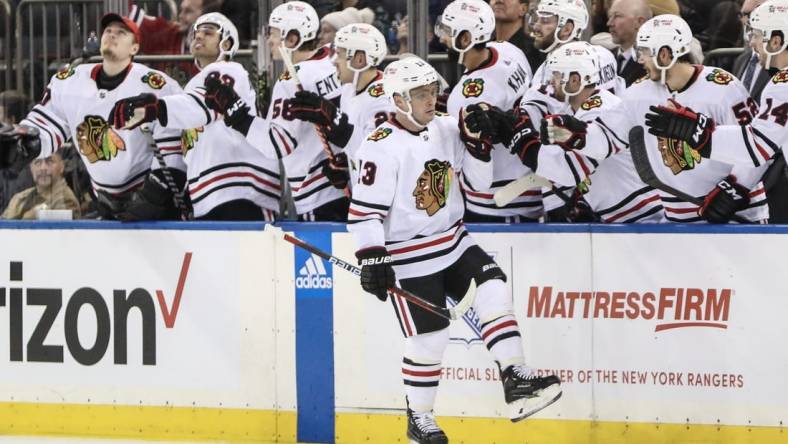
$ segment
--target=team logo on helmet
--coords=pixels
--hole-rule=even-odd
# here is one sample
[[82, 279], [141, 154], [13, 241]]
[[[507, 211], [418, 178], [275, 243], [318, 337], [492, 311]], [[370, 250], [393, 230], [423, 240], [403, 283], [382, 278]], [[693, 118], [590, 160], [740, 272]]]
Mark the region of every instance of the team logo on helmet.
[[776, 84], [780, 83], [784, 83], [788, 82], [788, 70], [783, 70], [779, 72], [772, 78], [772, 82]]
[[582, 103], [581, 108], [582, 109], [586, 111], [596, 108], [598, 108], [602, 106], [602, 101], [601, 97], [597, 95], [598, 96], [593, 96], [588, 99], [584, 102]]
[[484, 89], [484, 79], [468, 79], [463, 82], [462, 94], [466, 97], [477, 97], [481, 95]]
[[154, 72], [149, 72], [141, 78], [142, 82], [148, 84], [152, 88], [157, 90], [162, 88], [166, 83], [166, 81], [162, 75], [158, 73]]
[[181, 135], [182, 153], [184, 156], [195, 146], [195, 142], [199, 140], [199, 133], [202, 133], [204, 131], [204, 127], [201, 127], [193, 129], [183, 130]]
[[416, 208], [427, 212], [428, 216], [432, 216], [438, 211], [445, 206], [450, 190], [453, 173], [453, 169], [448, 161], [441, 161], [437, 159], [433, 159], [426, 162], [424, 171], [418, 177], [412, 195], [415, 199]]
[[126, 149], [124, 140], [114, 131], [102, 117], [92, 115], [88, 115], [83, 122], [77, 126], [77, 135], [76, 139], [79, 150], [87, 159], [89, 163], [94, 163], [98, 161], [109, 161], [118, 155], [118, 151], [125, 151]]
[[706, 80], [714, 83], [722, 85], [726, 85], [733, 81], [733, 76], [725, 71], [720, 69], [715, 69], [706, 76]]
[[384, 95], [385, 94], [382, 83], [378, 83], [374, 85], [373, 85], [368, 88], [368, 93], [373, 97], [379, 97]]
[[75, 72], [74, 68], [68, 67], [57, 72], [55, 76], [58, 80], [63, 80], [73, 75]]
[[367, 140], [374, 141], [378, 141], [383, 139], [387, 137], [392, 133], [392, 129], [390, 128], [378, 128], [372, 133], [368, 136]]

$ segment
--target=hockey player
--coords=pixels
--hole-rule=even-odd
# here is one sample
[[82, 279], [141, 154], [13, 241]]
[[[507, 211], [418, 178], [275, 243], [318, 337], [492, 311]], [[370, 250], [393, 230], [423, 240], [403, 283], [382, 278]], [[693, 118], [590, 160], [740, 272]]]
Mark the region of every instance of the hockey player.
[[[770, 0], [752, 11], [750, 18], [751, 38], [758, 55], [761, 66], [770, 71], [773, 76], [764, 89], [761, 98], [760, 110], [756, 118], [747, 126], [735, 125], [716, 126], [713, 116], [694, 111], [688, 108], [678, 109], [662, 106], [650, 108], [654, 114], [646, 115], [646, 124], [650, 127], [649, 132], [661, 137], [677, 138], [686, 142], [693, 153], [701, 157], [734, 164], [748, 164], [757, 168], [768, 162], [788, 141], [788, 60], [788, 0]], [[726, 193], [716, 199], [723, 199], [733, 206], [738, 206], [736, 197], [744, 193], [732, 193], [725, 189], [719, 188]], [[734, 190], [741, 190], [735, 184]]]
[[[490, 42], [495, 26], [495, 15], [489, 4], [480, 0], [456, 0], [445, 8], [435, 27], [436, 33], [444, 44], [451, 50], [459, 53], [459, 61], [466, 70], [448, 96], [447, 112], [456, 118], [460, 118], [460, 111], [469, 105], [482, 102], [509, 111], [527, 90], [531, 80], [530, 65], [521, 50], [508, 42]], [[512, 181], [531, 172], [508, 151], [499, 146], [484, 156], [491, 156], [493, 161], [493, 182], [491, 188], [475, 191], [466, 186], [462, 188], [466, 203], [465, 222], [525, 222], [538, 220], [542, 212], [540, 189], [530, 190], [501, 209], [496, 206], [492, 197], [497, 190]]]
[[[541, 0], [534, 11], [529, 14], [529, 23], [535, 47], [545, 53], [550, 53], [566, 43], [579, 40], [582, 33], [588, 24], [589, 16], [585, 2], [581, 0]], [[624, 80], [617, 75], [617, 63], [614, 55], [608, 50], [600, 46], [595, 46], [599, 58], [600, 74], [600, 87], [618, 95], [626, 88]], [[551, 75], [545, 61], [534, 74], [531, 86], [537, 88], [551, 84]]]
[[[360, 181], [354, 186], [348, 228], [354, 238], [361, 267], [361, 281], [363, 289], [386, 302], [388, 290], [398, 279], [401, 286], [439, 305], [444, 305], [446, 296], [464, 296], [472, 278], [477, 286], [474, 308], [481, 320], [485, 343], [500, 367], [506, 402], [518, 408], [513, 421], [523, 419], [555, 401], [561, 394], [559, 379], [554, 376], [542, 378], [524, 364], [522, 343], [504, 273], [484, 251], [477, 246], [462, 224], [464, 206], [457, 178], [464, 173], [469, 185], [479, 189], [489, 188], [492, 176], [488, 145], [467, 133], [458, 134], [458, 121], [451, 116], [435, 114], [439, 79], [435, 70], [422, 59], [411, 57], [391, 63], [384, 72], [384, 89], [396, 107], [396, 117], [384, 123], [368, 136], [358, 151]], [[441, 371], [442, 355], [449, 341], [448, 321], [397, 297], [390, 299], [405, 337], [405, 349], [402, 368], [406, 395], [409, 439], [417, 443], [447, 443], [448, 439], [436, 423], [432, 411]]]
[[[175, 219], [179, 214], [173, 202], [173, 193], [180, 194], [185, 180], [185, 168], [181, 152], [180, 133], [155, 123], [150, 126], [160, 159], [155, 160], [146, 135], [141, 129], [127, 130], [116, 130], [105, 120], [117, 99], [145, 92], [160, 97], [181, 92], [180, 87], [171, 79], [160, 72], [131, 61], [139, 49], [140, 34], [136, 24], [128, 18], [108, 13], [101, 20], [102, 31], [101, 42], [102, 63], [70, 67], [53, 76], [40, 103], [36, 105], [22, 122], [21, 126], [37, 130], [39, 134], [39, 149], [21, 153], [28, 159], [48, 157], [72, 137], [90, 176], [93, 188], [98, 197], [99, 210], [103, 218], [132, 219]], [[27, 144], [1, 147], [0, 150], [17, 152]]]
[[[740, 82], [722, 69], [691, 65], [687, 59], [692, 33], [686, 22], [676, 15], [660, 15], [646, 22], [639, 30], [637, 39], [639, 59], [648, 73], [648, 78], [631, 85], [622, 96], [622, 102], [598, 117], [594, 123], [589, 124], [571, 115], [549, 116], [542, 123], [542, 136], [545, 141], [557, 144], [568, 151], [576, 150], [588, 157], [600, 160], [628, 147], [628, 137], [631, 127], [644, 124], [650, 105], [667, 104], [669, 99], [707, 114], [721, 123], [749, 122], [757, 106], [749, 97]], [[732, 165], [712, 160], [704, 160], [683, 148], [683, 144], [673, 139], [659, 138], [658, 143], [664, 169], [655, 162], [650, 162], [661, 170], [666, 184], [694, 196], [708, 197], [702, 208], [659, 190], [667, 218], [671, 222], [696, 222], [705, 219], [720, 222], [719, 218], [711, 216], [729, 205], [718, 191], [728, 189], [738, 183], [750, 190], [747, 202], [740, 205], [741, 216], [753, 222], [762, 222], [769, 218], [763, 186], [759, 181], [766, 165], [756, 168], [742, 164]]]
[[[147, 93], [118, 101], [110, 120], [116, 128], [126, 128], [134, 118], [135, 112], [144, 111], [143, 121], [154, 121], [169, 128], [182, 130], [182, 141], [188, 176], [188, 188], [195, 218], [209, 220], [273, 220], [279, 208], [280, 182], [277, 158], [287, 153], [277, 152], [271, 144], [258, 144], [262, 151], [251, 145], [246, 137], [253, 139], [267, 138], [267, 134], [249, 134], [251, 123], [256, 115], [255, 94], [248, 80], [248, 74], [242, 65], [231, 60], [239, 46], [237, 28], [221, 13], [209, 13], [199, 17], [193, 26], [194, 38], [191, 43], [191, 52], [201, 72], [188, 82], [185, 93], [161, 98]], [[223, 120], [216, 112], [225, 113]]]
[[[656, 191], [641, 181], [637, 174], [629, 150], [623, 150], [601, 161], [583, 156], [581, 151], [564, 151], [561, 147], [553, 145], [542, 145], [528, 115], [519, 114], [515, 116], [496, 108], [470, 112], [465, 119], [466, 126], [473, 132], [480, 132], [482, 136], [509, 143], [508, 149], [531, 170], [561, 186], [569, 188], [566, 205], [562, 205], [572, 217], [578, 217], [583, 207], [582, 199], [589, 205], [597, 220], [610, 223], [645, 222], [663, 222], [664, 213], [659, 195]], [[560, 109], [550, 109], [552, 113], [568, 112], [578, 119], [590, 123], [618, 104], [622, 100], [605, 89], [599, 89], [599, 68], [594, 46], [584, 42], [571, 42], [552, 52], [547, 58], [547, 67], [553, 74], [552, 85], [556, 99], [562, 101]]]

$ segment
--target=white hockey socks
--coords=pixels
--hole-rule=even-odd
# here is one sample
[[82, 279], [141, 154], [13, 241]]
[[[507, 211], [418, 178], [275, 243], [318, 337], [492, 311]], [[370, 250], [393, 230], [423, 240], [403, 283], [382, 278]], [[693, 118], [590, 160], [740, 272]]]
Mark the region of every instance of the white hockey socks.
[[449, 332], [447, 328], [440, 331], [412, 336], [405, 339], [405, 351], [403, 359], [402, 372], [406, 395], [409, 408], [415, 412], [428, 412], [432, 410], [436, 396], [441, 373], [441, 362], [443, 354], [449, 340]]

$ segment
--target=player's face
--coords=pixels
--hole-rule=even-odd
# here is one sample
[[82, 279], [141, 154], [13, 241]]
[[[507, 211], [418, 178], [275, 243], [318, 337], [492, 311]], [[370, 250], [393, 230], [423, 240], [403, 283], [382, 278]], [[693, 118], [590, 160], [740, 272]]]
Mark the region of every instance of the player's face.
[[337, 70], [338, 75], [341, 83], [344, 84], [351, 83], [353, 79], [353, 71], [350, 69], [349, 64], [350, 63], [347, 59], [347, 51], [345, 48], [341, 48], [337, 47], [336, 50], [336, 54], [334, 60], [334, 64]]
[[279, 50], [282, 41], [281, 36], [281, 32], [278, 28], [268, 27], [267, 30], [268, 34], [267, 41], [271, 54], [273, 60], [282, 60]]
[[652, 51], [648, 48], [637, 48], [638, 61], [645, 69], [650, 80], [657, 81], [661, 81], [661, 71], [657, 67], [652, 56]]
[[120, 22], [112, 22], [106, 26], [103, 32], [101, 40], [101, 54], [106, 59], [114, 61], [130, 60], [132, 56], [138, 53], [139, 47], [135, 40], [134, 34]]
[[195, 32], [194, 38], [191, 44], [191, 54], [195, 57], [215, 59], [219, 56], [219, 46], [221, 35], [217, 26], [212, 24], [203, 24], [198, 27]]
[[[773, 53], [779, 51], [782, 42], [773, 38], [766, 43], [764, 43], [764, 36], [762, 31], [749, 28], [750, 42], [750, 46], [757, 55], [761, 66], [766, 69], [769, 69], [775, 66], [766, 66], [766, 61], [768, 57], [766, 50]], [[770, 64], [773, 65], [776, 61], [774, 57], [772, 57]]]
[[414, 119], [420, 124], [425, 125], [434, 119], [435, 115], [435, 108], [439, 91], [438, 84], [432, 84], [410, 90], [412, 114]]
[[558, 23], [558, 16], [550, 14], [549, 15], [539, 14], [535, 12], [529, 15], [529, 22], [531, 31], [531, 35], [534, 39], [534, 44], [537, 49], [546, 49], [554, 42], [555, 38], [554, 34]]
[[564, 90], [571, 94], [574, 94], [578, 92], [580, 88], [580, 76], [576, 73], [572, 73], [568, 75], [568, 79], [565, 86], [561, 85], [565, 76], [562, 72], [554, 72], [551, 80], [551, 84], [554, 90], [554, 96], [559, 100], [564, 101], [566, 97]]

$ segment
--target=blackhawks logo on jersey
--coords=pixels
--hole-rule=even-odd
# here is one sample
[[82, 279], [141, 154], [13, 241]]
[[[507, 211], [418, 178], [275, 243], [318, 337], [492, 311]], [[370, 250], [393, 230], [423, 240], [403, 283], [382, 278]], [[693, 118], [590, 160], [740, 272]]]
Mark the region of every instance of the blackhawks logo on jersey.
[[148, 84], [152, 88], [157, 90], [162, 88], [166, 83], [165, 79], [161, 74], [154, 72], [149, 72], [141, 78], [142, 82]]
[[374, 85], [373, 85], [368, 88], [368, 93], [373, 97], [379, 97], [383, 95], [384, 95], [383, 83], [378, 83]]
[[83, 122], [77, 126], [76, 139], [79, 150], [87, 159], [88, 163], [94, 163], [98, 161], [109, 161], [118, 155], [118, 151], [125, 151], [126, 149], [124, 140], [114, 131], [102, 117], [93, 115], [88, 115]]
[[484, 79], [468, 79], [463, 82], [462, 92], [465, 98], [472, 97], [477, 97], [481, 95], [484, 89]]
[[412, 195], [415, 199], [416, 208], [427, 212], [428, 216], [432, 216], [439, 210], [445, 206], [450, 191], [453, 174], [453, 170], [449, 161], [441, 161], [437, 159], [428, 160], [424, 165], [424, 170], [417, 179]]
[[75, 72], [74, 68], [70, 67], [66, 67], [56, 73], [55, 78], [59, 80], [64, 80], [73, 75]]
[[681, 171], [694, 169], [695, 165], [701, 162], [701, 157], [698, 151], [689, 146], [690, 145], [681, 140], [657, 137], [658, 147], [662, 157], [664, 165], [671, 170], [674, 175], [678, 175]]
[[[285, 69], [279, 76], [279, 80], [286, 81], [292, 79], [292, 75], [290, 74], [289, 70]], [[300, 71], [300, 66], [295, 66], [295, 68], [296, 72]]]
[[581, 108], [582, 109], [586, 111], [596, 108], [598, 108], [602, 106], [602, 101], [601, 97], [597, 95], [598, 96], [593, 96], [588, 99], [584, 102], [582, 103]]
[[706, 76], [706, 80], [714, 83], [722, 85], [726, 85], [733, 81], [733, 76], [725, 71], [717, 68], [710, 73]]
[[788, 70], [783, 70], [779, 72], [772, 78], [772, 82], [776, 84], [783, 83], [787, 83], [788, 81]]
[[199, 139], [199, 133], [202, 133], [204, 131], [204, 127], [201, 127], [193, 129], [183, 130], [181, 135], [182, 153], [184, 156], [195, 146], [195, 142]]
[[378, 141], [383, 139], [387, 137], [392, 133], [392, 129], [390, 128], [378, 128], [372, 133], [368, 136], [367, 140], [374, 141]]

